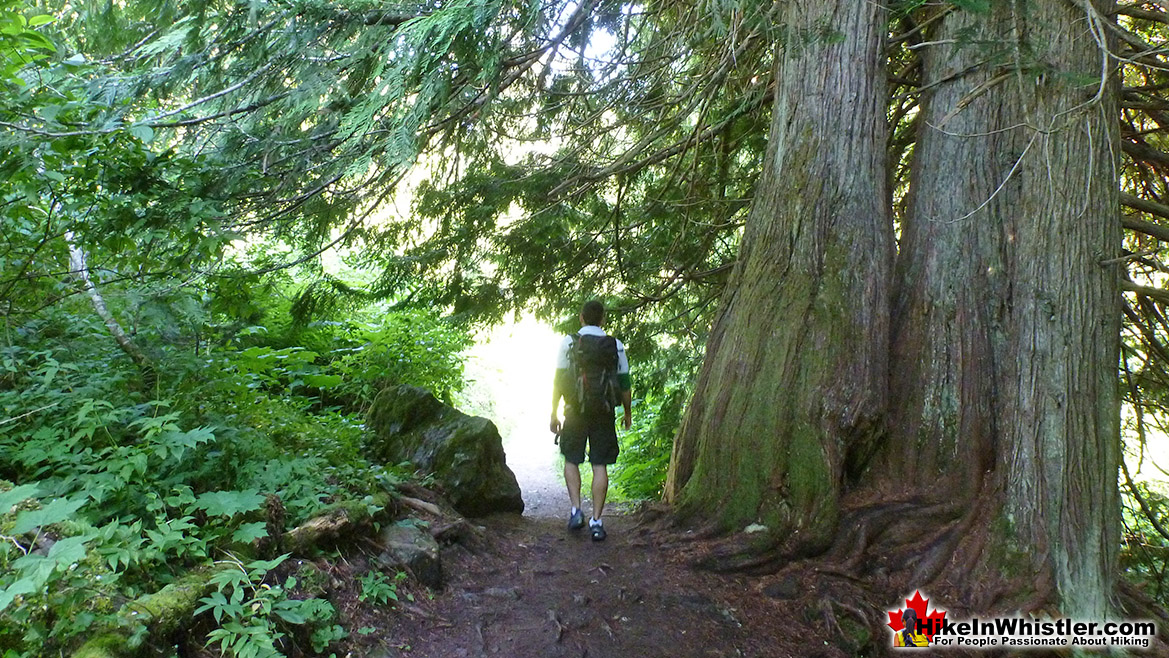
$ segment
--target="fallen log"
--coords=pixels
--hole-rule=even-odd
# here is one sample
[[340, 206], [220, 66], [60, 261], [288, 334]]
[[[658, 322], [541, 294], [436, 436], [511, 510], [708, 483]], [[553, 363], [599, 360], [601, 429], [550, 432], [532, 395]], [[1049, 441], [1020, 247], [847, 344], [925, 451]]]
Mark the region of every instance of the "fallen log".
[[[218, 563], [212, 566], [190, 573], [154, 593], [142, 596], [124, 605], [118, 613], [116, 622], [86, 642], [72, 654], [72, 658], [133, 658], [141, 654], [148, 640], [168, 637], [191, 619], [201, 599], [211, 594], [215, 587], [211, 579], [222, 569], [237, 568], [234, 563]], [[372, 526], [374, 522], [386, 518], [396, 508], [394, 499], [387, 494], [374, 495], [372, 514], [370, 505], [364, 501], [346, 501], [327, 508], [300, 526], [286, 533], [283, 539], [283, 549], [297, 557], [307, 557], [320, 547], [334, 543], [343, 537]], [[148, 628], [147, 637], [138, 639], [136, 631], [144, 625]]]
[[385, 494], [375, 495], [372, 505], [374, 509], [381, 509], [379, 513], [370, 513], [371, 506], [363, 501], [346, 501], [332, 506], [303, 524], [285, 534], [283, 550], [297, 556], [304, 556], [323, 545], [334, 542], [364, 526], [371, 526], [375, 520], [393, 515], [391, 509], [396, 500]]

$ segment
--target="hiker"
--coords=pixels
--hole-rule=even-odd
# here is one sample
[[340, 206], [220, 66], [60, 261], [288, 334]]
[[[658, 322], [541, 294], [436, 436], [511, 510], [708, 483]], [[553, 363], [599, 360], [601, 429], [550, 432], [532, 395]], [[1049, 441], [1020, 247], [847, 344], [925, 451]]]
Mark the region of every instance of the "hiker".
[[929, 640], [924, 634], [920, 633], [919, 625], [916, 611], [912, 608], [907, 608], [902, 615], [902, 619], [904, 627], [902, 631], [898, 632], [894, 635], [894, 647], [922, 647], [929, 646]]
[[[565, 337], [559, 349], [553, 386], [553, 403], [550, 429], [556, 435], [565, 461], [564, 474], [571, 504], [568, 525], [569, 530], [577, 530], [585, 526], [580, 497], [581, 479], [579, 465], [584, 461], [586, 441], [593, 473], [592, 488], [593, 513], [589, 523], [591, 538], [597, 542], [606, 538], [602, 517], [608, 486], [608, 465], [615, 463], [619, 452], [614, 419], [614, 410], [619, 403], [624, 407], [623, 427], [628, 430], [631, 426], [631, 383], [628, 363], [622, 343], [606, 334], [601, 328], [605, 318], [605, 307], [596, 299], [583, 304], [580, 316], [581, 329], [577, 334]], [[563, 425], [558, 416], [560, 401], [563, 396], [565, 404]]]

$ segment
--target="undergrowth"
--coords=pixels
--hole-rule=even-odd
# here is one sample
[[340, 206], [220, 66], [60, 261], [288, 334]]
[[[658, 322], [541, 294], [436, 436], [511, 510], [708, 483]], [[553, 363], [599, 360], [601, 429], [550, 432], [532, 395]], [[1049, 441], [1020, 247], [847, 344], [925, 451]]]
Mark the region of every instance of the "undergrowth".
[[[397, 467], [372, 463], [363, 456], [363, 414], [375, 392], [388, 383], [422, 384], [447, 397], [460, 386], [465, 332], [426, 312], [373, 313], [353, 321], [312, 327], [315, 349], [290, 343], [298, 331], [270, 332], [261, 325], [240, 326], [232, 317], [205, 313], [196, 341], [191, 332], [143, 325], [135, 338], [152, 357], [155, 376], [144, 376], [116, 346], [101, 323], [79, 303], [62, 305], [6, 331], [0, 350], [0, 619], [0, 654], [6, 658], [67, 654], [90, 636], [127, 623], [122, 606], [200, 569], [231, 564], [213, 576], [214, 593], [200, 601], [199, 618], [213, 621], [203, 641], [221, 655], [248, 658], [286, 655], [293, 642], [301, 654], [328, 656], [347, 635], [327, 597], [306, 594], [293, 577], [276, 581], [268, 574], [288, 556], [265, 556], [271, 532], [292, 528], [333, 503], [366, 500], [412, 474]], [[133, 642], [147, 642], [148, 630], [141, 622], [132, 632]]]

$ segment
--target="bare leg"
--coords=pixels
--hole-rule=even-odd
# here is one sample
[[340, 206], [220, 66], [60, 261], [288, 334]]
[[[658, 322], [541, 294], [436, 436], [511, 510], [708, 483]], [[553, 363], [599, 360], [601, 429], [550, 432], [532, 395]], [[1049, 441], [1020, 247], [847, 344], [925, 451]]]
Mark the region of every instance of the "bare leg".
[[578, 464], [574, 464], [566, 461], [564, 467], [564, 475], [566, 484], [572, 507], [579, 509], [581, 504], [580, 496], [581, 484], [581, 476]]
[[608, 482], [607, 465], [601, 464], [593, 464], [592, 492], [593, 508], [593, 518], [598, 520], [601, 519], [607, 494]]

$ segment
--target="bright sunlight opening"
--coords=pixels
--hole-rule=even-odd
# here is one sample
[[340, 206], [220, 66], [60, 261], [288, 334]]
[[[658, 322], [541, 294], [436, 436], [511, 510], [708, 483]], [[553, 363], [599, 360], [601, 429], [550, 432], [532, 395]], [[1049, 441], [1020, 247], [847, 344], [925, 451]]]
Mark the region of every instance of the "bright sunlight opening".
[[558, 450], [548, 427], [556, 353], [563, 336], [531, 316], [523, 316], [517, 321], [502, 324], [480, 333], [476, 338], [476, 345], [467, 352], [466, 372], [467, 386], [455, 405], [466, 413], [487, 417], [495, 422], [503, 439], [508, 465], [516, 475], [528, 507], [525, 513], [531, 513], [537, 498], [558, 492], [561, 485], [559, 478]]

